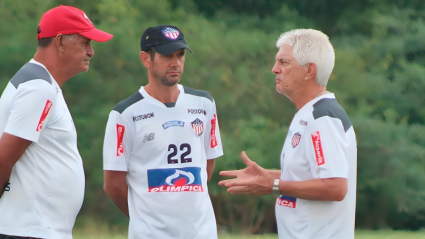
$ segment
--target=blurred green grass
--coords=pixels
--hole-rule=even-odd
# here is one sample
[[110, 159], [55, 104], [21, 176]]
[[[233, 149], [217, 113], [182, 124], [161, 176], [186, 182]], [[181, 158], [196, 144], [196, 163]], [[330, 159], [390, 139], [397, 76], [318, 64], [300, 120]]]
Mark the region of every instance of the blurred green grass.
[[[425, 231], [419, 231], [415, 232], [403, 231], [379, 230], [378, 231], [364, 230], [356, 230], [355, 239], [425, 239]], [[107, 228], [98, 228], [96, 233], [93, 229], [86, 228], [84, 229], [75, 229], [73, 234], [74, 239], [127, 239], [127, 233], [123, 231], [118, 232], [116, 228], [109, 229]], [[224, 234], [220, 234], [218, 239], [278, 239], [277, 234], [253, 235], [246, 235]]]

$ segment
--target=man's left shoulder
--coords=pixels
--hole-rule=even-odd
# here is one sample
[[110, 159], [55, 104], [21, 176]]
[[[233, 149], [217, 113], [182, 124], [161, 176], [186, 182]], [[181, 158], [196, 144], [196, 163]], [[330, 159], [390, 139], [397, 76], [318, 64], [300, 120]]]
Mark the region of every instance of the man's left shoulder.
[[214, 100], [213, 98], [207, 91], [199, 90], [187, 87], [188, 86], [183, 86], [185, 94], [186, 94], [198, 97], [205, 98], [211, 101], [212, 102], [214, 102]]
[[327, 117], [339, 119], [341, 122], [343, 126], [345, 131], [347, 132], [352, 125], [350, 120], [346, 112], [343, 108], [335, 98], [322, 98], [315, 103], [314, 102], [313, 107], [312, 115], [315, 121], [323, 117]]

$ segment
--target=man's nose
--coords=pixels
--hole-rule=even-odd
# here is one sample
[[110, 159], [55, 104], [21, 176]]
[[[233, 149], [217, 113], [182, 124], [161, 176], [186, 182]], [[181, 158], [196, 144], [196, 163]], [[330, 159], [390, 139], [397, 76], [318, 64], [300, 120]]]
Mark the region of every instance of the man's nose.
[[181, 63], [179, 58], [177, 57], [173, 57], [171, 60], [171, 66], [180, 66]]
[[273, 66], [272, 71], [274, 74], [278, 74], [282, 71], [280, 69], [277, 65], [277, 63]]
[[87, 55], [91, 57], [93, 57], [95, 53], [94, 54], [94, 50], [91, 44], [90, 42], [88, 47], [89, 49], [87, 51]]

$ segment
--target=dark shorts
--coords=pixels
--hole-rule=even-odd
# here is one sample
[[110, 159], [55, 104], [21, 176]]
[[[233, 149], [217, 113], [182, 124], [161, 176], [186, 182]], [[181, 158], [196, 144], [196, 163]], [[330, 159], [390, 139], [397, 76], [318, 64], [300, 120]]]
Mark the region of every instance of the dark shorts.
[[38, 238], [28, 237], [23, 237], [15, 236], [11, 236], [0, 234], [0, 239], [36, 239]]

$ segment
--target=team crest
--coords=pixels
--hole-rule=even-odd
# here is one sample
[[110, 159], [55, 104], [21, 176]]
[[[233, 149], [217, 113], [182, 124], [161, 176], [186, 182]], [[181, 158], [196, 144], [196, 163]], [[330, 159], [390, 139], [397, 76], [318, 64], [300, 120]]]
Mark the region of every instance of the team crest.
[[197, 118], [192, 122], [191, 123], [192, 127], [195, 133], [199, 136], [203, 133], [203, 122]]
[[162, 32], [165, 37], [171, 40], [175, 40], [177, 39], [179, 35], [179, 31], [173, 28], [168, 27], [164, 29], [163, 28]]
[[292, 140], [292, 145], [294, 149], [299, 143], [301, 139], [301, 134], [298, 132], [294, 134]]

